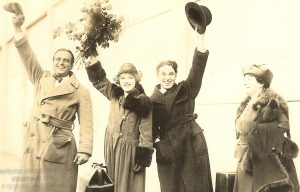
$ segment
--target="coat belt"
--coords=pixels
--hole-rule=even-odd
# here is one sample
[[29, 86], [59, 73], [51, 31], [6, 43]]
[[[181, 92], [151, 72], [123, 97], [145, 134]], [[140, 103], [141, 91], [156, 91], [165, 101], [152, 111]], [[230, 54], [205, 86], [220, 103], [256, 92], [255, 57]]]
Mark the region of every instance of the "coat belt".
[[197, 119], [198, 115], [196, 113], [194, 114], [187, 114], [180, 116], [175, 117], [168, 121], [167, 125], [163, 126], [163, 130], [164, 129], [167, 131], [175, 127], [186, 123], [194, 120]]
[[41, 121], [43, 123], [50, 124], [48, 125], [53, 125], [55, 127], [63, 129], [72, 130], [73, 130], [73, 122], [71, 121], [64, 120], [47, 115], [43, 114], [39, 115], [35, 115], [34, 118]]

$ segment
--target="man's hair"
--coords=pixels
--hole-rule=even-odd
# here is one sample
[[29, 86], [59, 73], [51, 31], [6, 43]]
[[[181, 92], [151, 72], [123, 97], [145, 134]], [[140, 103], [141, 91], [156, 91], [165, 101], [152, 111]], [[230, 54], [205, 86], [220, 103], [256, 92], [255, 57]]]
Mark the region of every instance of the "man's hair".
[[71, 64], [73, 65], [75, 59], [73, 54], [72, 51], [69, 50], [65, 48], [61, 48], [57, 50], [56, 50], [53, 55], [53, 60], [54, 62], [54, 58], [57, 52], [61, 51], [65, 51], [70, 53], [71, 57]]
[[160, 68], [166, 65], [167, 65], [171, 66], [174, 70], [177, 75], [177, 70], [178, 66], [176, 62], [171, 60], [165, 60], [167, 61], [163, 61], [158, 64], [156, 68], [156, 72], [158, 73]]

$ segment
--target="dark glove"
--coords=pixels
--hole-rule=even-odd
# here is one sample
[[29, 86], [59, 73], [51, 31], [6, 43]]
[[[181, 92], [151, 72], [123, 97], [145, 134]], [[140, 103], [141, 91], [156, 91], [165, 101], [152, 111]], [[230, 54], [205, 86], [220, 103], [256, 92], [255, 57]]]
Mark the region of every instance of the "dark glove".
[[149, 167], [151, 163], [152, 159], [152, 155], [154, 151], [152, 148], [147, 147], [137, 146], [136, 150], [135, 159], [135, 164], [145, 167]]

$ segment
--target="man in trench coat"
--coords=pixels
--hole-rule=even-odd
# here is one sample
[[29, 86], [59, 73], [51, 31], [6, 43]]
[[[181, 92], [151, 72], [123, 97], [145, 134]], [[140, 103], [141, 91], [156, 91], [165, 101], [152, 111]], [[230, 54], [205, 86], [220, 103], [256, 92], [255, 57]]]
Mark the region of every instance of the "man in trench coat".
[[[27, 124], [27, 132], [25, 144], [25, 148], [22, 160], [20, 172], [16, 186], [15, 191], [34, 192], [72, 192], [76, 191], [77, 175], [78, 165], [87, 162], [92, 153], [93, 131], [93, 119], [91, 99], [88, 90], [81, 85], [74, 74], [71, 70], [74, 62], [74, 57], [71, 51], [64, 49], [60, 49], [53, 55], [53, 72], [43, 70], [37, 60], [26, 38], [22, 32], [21, 27], [24, 21], [24, 15], [15, 15], [13, 18], [14, 29], [16, 33], [15, 38], [15, 44], [30, 80], [34, 86], [34, 105], [33, 112]], [[78, 151], [76, 143], [72, 132], [74, 121], [77, 115], [80, 126], [80, 138]]]

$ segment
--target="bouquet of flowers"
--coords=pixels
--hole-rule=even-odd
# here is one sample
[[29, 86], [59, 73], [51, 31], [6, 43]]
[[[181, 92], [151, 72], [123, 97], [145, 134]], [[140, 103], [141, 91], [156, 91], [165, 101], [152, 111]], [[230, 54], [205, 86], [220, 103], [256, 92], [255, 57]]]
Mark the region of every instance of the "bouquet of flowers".
[[96, 47], [100, 46], [104, 48], [108, 48], [110, 41], [118, 42], [122, 26], [123, 18], [117, 16], [111, 13], [111, 9], [112, 7], [109, 0], [92, 0], [90, 4], [86, 6], [82, 7], [81, 11], [84, 15], [75, 23], [71, 22], [67, 23], [62, 27], [58, 27], [53, 34], [53, 38], [57, 38], [62, 34], [66, 35], [69, 40], [77, 41], [80, 45], [75, 47], [79, 54], [75, 60], [76, 64], [79, 60], [81, 64], [85, 59], [92, 55], [97, 55]]

